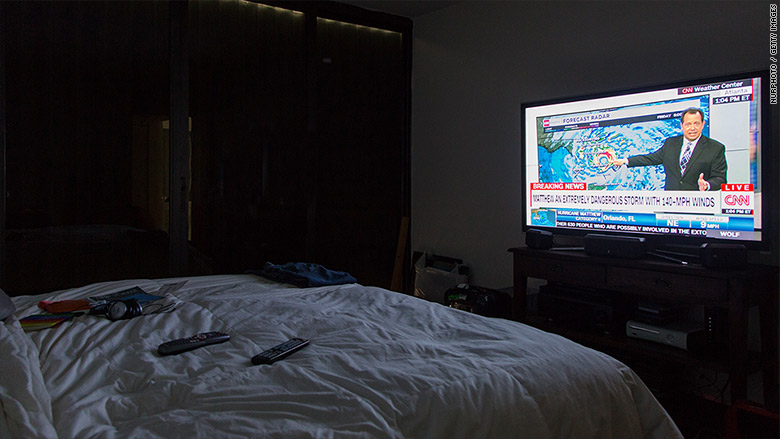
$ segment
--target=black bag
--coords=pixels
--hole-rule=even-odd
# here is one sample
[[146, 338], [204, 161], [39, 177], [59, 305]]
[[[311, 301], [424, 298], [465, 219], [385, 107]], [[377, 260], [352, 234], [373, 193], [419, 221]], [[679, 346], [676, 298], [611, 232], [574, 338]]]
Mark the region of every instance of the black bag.
[[444, 304], [450, 307], [490, 317], [511, 318], [512, 297], [508, 294], [500, 291], [466, 284], [463, 284], [456, 287], [451, 288], [446, 291], [444, 299]]

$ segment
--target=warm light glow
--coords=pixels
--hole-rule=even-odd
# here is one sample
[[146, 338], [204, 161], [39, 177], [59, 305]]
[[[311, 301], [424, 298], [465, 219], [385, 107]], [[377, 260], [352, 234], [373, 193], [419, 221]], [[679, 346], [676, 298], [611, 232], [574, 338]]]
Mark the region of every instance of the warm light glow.
[[255, 5], [259, 7], [273, 10], [277, 12], [288, 13], [295, 15], [304, 15], [304, 13], [296, 10], [278, 7], [260, 3], [248, 0], [238, 0], [246, 3], [250, 3]]
[[[375, 32], [391, 33], [400, 35], [400, 33], [394, 31], [362, 25], [335, 20], [322, 18], [317, 17], [317, 20], [329, 24], [336, 24], [344, 26], [352, 26], [358, 29], [363, 29]], [[250, 3], [262, 8], [274, 10], [275, 12], [288, 13], [299, 16], [304, 15], [304, 12], [265, 4], [250, 0], [238, 0], [244, 3]]]
[[400, 33], [384, 29], [377, 28], [373, 27], [350, 23], [330, 19], [322, 18], [317, 18], [318, 22], [322, 22], [326, 24], [336, 24], [344, 26], [352, 26], [358, 29], [365, 29], [371, 31], [383, 32], [388, 33], [392, 33], [400, 35]]

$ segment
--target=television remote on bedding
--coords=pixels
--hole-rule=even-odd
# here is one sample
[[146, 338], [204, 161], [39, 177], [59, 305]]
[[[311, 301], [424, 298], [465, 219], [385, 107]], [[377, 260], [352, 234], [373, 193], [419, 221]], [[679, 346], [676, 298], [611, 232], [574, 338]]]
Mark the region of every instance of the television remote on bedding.
[[229, 334], [217, 331], [213, 331], [196, 334], [187, 338], [183, 338], [170, 341], [163, 343], [158, 346], [158, 353], [163, 356], [179, 354], [185, 352], [209, 345], [216, 344], [228, 341], [230, 338]]
[[254, 365], [269, 364], [284, 358], [309, 344], [309, 340], [295, 337], [291, 339], [252, 357], [251, 361]]

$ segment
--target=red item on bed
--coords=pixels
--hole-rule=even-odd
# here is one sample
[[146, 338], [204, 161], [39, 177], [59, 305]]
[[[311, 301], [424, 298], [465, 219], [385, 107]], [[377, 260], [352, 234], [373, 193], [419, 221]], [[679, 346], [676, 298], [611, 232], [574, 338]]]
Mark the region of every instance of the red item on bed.
[[90, 303], [86, 300], [65, 300], [63, 301], [40, 301], [38, 304], [39, 308], [54, 314], [70, 312], [90, 309]]

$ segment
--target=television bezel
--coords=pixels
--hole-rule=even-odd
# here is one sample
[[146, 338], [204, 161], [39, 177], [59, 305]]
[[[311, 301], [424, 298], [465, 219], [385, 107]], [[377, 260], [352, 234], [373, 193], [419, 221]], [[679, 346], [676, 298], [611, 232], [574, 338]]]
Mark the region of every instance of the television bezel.
[[761, 161], [760, 165], [762, 182], [761, 227], [761, 240], [738, 240], [710, 237], [661, 234], [598, 230], [597, 233], [616, 236], [626, 236], [643, 237], [652, 247], [696, 247], [704, 243], [743, 244], [750, 250], [763, 251], [775, 251], [777, 227], [776, 218], [772, 217], [771, 212], [775, 212], [779, 204], [777, 184], [771, 184], [776, 181], [778, 156], [776, 133], [777, 127], [773, 126], [772, 117], [775, 105], [770, 104], [770, 70], [757, 70], [717, 75], [700, 76], [682, 80], [673, 80], [629, 88], [606, 90], [601, 92], [566, 96], [522, 103], [520, 108], [521, 128], [520, 155], [521, 175], [522, 231], [537, 229], [568, 237], [581, 237], [597, 231], [586, 229], [561, 228], [549, 226], [528, 225], [528, 213], [526, 159], [526, 114], [529, 108], [631, 94], [649, 92], [686, 86], [757, 77], [761, 79], [760, 101], [761, 109]]

